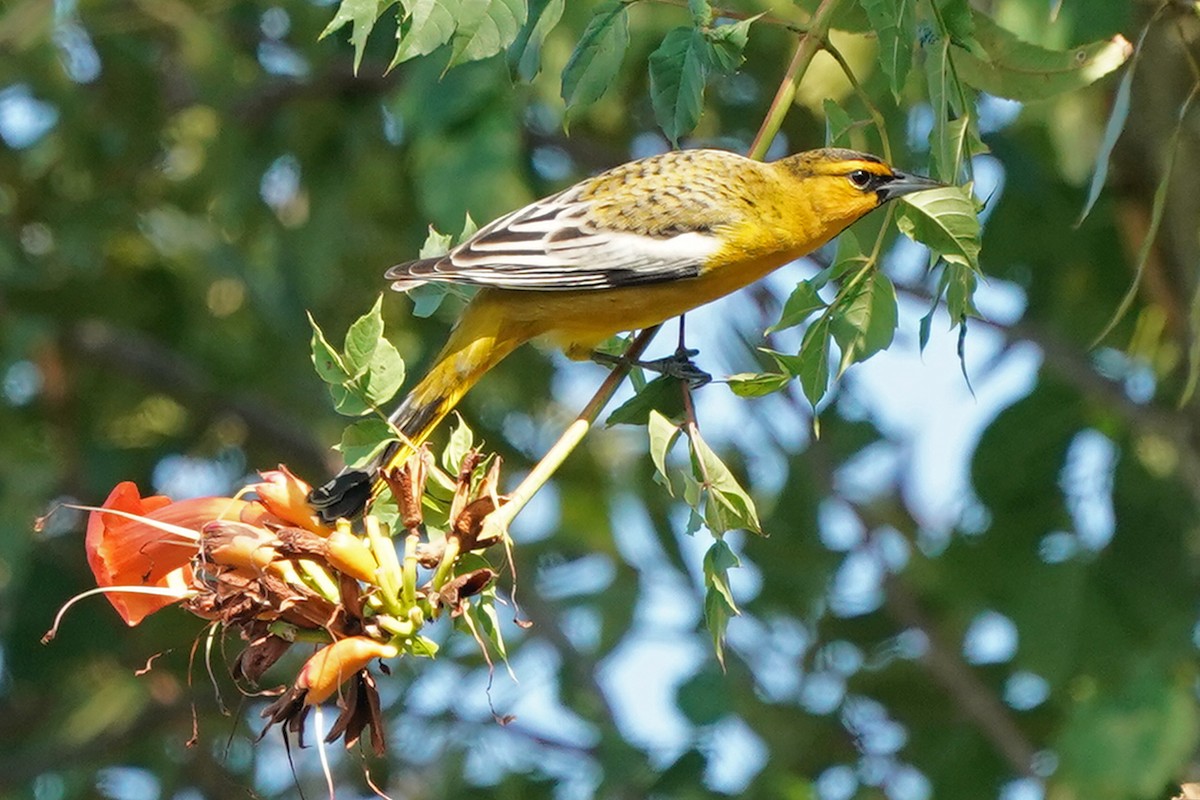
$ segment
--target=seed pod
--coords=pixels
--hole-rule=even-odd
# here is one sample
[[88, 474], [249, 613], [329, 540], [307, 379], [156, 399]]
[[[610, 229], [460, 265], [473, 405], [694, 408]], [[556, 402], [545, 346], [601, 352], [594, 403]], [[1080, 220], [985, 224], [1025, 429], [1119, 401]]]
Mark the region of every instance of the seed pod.
[[428, 472], [427, 461], [430, 457], [428, 447], [422, 446], [401, 464], [385, 472], [381, 476], [388, 485], [397, 503], [402, 526], [409, 530], [418, 527], [423, 523], [422, 499], [425, 489]]
[[398, 648], [364, 636], [354, 636], [339, 640], [321, 649], [308, 660], [302, 668], [296, 680], [296, 688], [307, 690], [304, 701], [305, 705], [317, 705], [332, 696], [339, 686], [352, 678], [374, 658], [392, 658], [399, 654]]

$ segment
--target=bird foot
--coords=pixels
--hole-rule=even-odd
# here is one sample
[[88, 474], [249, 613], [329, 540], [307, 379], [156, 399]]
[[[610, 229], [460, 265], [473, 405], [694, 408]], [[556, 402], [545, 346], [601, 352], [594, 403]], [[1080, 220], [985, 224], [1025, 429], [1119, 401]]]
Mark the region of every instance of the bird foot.
[[680, 347], [672, 355], [652, 360], [629, 360], [623, 357], [601, 352], [593, 352], [592, 359], [598, 363], [615, 366], [627, 363], [649, 371], [675, 378], [688, 384], [689, 388], [696, 389], [712, 381], [712, 375], [699, 368], [691, 359], [698, 354], [699, 350]]

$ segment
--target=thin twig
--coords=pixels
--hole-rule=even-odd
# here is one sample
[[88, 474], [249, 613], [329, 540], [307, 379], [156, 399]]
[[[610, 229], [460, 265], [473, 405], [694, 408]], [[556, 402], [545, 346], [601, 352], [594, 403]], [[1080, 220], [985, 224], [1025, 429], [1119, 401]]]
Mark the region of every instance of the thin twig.
[[765, 118], [751, 146], [749, 153], [750, 158], [763, 159], [793, 102], [797, 88], [817, 52], [821, 49], [821, 44], [827, 37], [834, 13], [842, 0], [823, 0], [812, 17], [807, 30], [801, 37], [795, 52], [777, 92], [769, 107]]
[[860, 83], [848, 62], [840, 52], [827, 37], [822, 43], [822, 48], [836, 61], [851, 84], [857, 95], [866, 108], [871, 120], [879, 135], [884, 159], [888, 164], [892, 163], [892, 151], [884, 117]]
[[568, 456], [583, 439], [599, 415], [630, 371], [633, 361], [638, 359], [662, 325], [656, 325], [640, 332], [626, 350], [620, 363], [613, 369], [582, 411], [520, 484], [509, 495], [506, 503], [486, 518], [479, 539], [499, 538], [506, 536], [508, 527], [515, 517], [557, 470]]

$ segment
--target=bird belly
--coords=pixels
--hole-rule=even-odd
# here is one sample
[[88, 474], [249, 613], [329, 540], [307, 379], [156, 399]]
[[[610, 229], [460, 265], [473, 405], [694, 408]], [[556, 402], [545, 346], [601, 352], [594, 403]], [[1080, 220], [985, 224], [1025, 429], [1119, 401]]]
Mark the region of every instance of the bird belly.
[[617, 333], [651, 327], [726, 295], [753, 282], [790, 260], [790, 255], [776, 254], [732, 267], [710, 271], [694, 278], [592, 291], [559, 292], [486, 289], [475, 300], [504, 306], [504, 314], [514, 321], [519, 320], [528, 326], [531, 337], [542, 336], [559, 346], [572, 358], [586, 359], [597, 345]]

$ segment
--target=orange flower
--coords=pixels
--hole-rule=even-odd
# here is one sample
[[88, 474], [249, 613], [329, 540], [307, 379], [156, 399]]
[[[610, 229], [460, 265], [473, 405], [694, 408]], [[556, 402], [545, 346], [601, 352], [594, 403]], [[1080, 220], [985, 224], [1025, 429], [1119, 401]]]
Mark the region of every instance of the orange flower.
[[[122, 482], [114, 488], [100, 510], [91, 511], [85, 544], [88, 561], [99, 587], [156, 587], [178, 591], [178, 597], [116, 592], [107, 592], [106, 596], [125, 622], [132, 627], [150, 614], [181, 599], [189, 589], [192, 577], [191, 560], [197, 553], [200, 527], [214, 520], [256, 516], [262, 509], [244, 501], [220, 497], [199, 498], [173, 502], [162, 496], [141, 497], [134, 482]], [[185, 531], [197, 531], [195, 538], [188, 537]], [[171, 531], [170, 526], [186, 530]]]
[[250, 488], [256, 493], [267, 510], [286, 523], [300, 527], [325, 537], [331, 532], [328, 527], [321, 525], [307, 499], [312, 487], [296, 476], [285, 466], [281, 464], [278, 469], [261, 472], [262, 482], [252, 484]]

